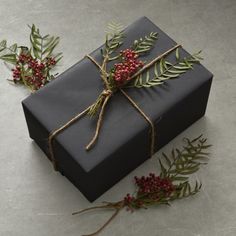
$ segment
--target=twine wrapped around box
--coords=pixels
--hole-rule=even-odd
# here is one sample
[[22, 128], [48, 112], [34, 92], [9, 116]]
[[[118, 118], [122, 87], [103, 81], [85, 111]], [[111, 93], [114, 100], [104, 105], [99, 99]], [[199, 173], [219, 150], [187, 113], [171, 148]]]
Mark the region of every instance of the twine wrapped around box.
[[[122, 85], [114, 90], [112, 90], [110, 85], [107, 79], [109, 75], [106, 70], [106, 66], [108, 58], [106, 56], [101, 65], [92, 57], [90, 55], [86, 55], [87, 58], [96, 65], [99, 69], [101, 74], [101, 78], [104, 83], [104, 90], [100, 94], [95, 102], [73, 117], [66, 123], [50, 133], [48, 138], [49, 152], [50, 156], [49, 157], [53, 164], [54, 169], [58, 171], [57, 165], [57, 161], [54, 154], [53, 145], [53, 141], [56, 136], [82, 117], [87, 114], [96, 103], [98, 99], [101, 104], [101, 108], [99, 112], [96, 128], [95, 132], [93, 137], [89, 143], [86, 147], [86, 151], [92, 148], [98, 138], [100, 130], [102, 125], [105, 108], [108, 102], [113, 95], [117, 92], [121, 92], [127, 99], [130, 103], [143, 117], [148, 123], [150, 127], [151, 134], [150, 135], [150, 156], [154, 155], [154, 149], [156, 140], [155, 129], [154, 125], [151, 119], [147, 116], [133, 99], [123, 90]], [[156, 57], [139, 70], [134, 74], [132, 75], [131, 80], [137, 77], [152, 66], [158, 61], [181, 46], [180, 44], [176, 44], [168, 50]]]

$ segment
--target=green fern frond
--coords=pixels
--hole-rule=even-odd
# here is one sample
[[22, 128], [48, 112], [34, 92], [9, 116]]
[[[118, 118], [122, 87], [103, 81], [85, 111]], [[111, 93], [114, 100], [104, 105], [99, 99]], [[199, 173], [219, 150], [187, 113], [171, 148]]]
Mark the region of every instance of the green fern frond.
[[139, 40], [135, 40], [132, 46], [132, 48], [135, 52], [139, 54], [144, 53], [150, 50], [153, 46], [158, 37], [158, 33], [156, 32], [151, 32], [149, 35], [144, 37], [145, 38], [140, 38]]
[[103, 57], [108, 57], [108, 59], [109, 61], [118, 59], [119, 58], [119, 54], [114, 56], [110, 55], [113, 53], [123, 44], [124, 35], [123, 30], [123, 26], [119, 23], [112, 22], [108, 24], [108, 30], [106, 36], [105, 47], [102, 49], [101, 50]]
[[105, 31], [109, 34], [110, 33], [115, 34], [113, 33], [118, 33], [124, 30], [122, 29], [124, 28], [122, 24], [117, 22], [113, 22], [113, 21], [109, 23], [108, 23], [107, 27], [107, 31]]
[[7, 42], [6, 40], [2, 40], [0, 43], [0, 59], [7, 63], [9, 63], [15, 65], [17, 60], [17, 53], [18, 47], [16, 43], [12, 44], [14, 45], [8, 46], [7, 47]]
[[174, 64], [162, 58], [159, 62], [155, 63], [153, 67], [154, 75], [152, 78], [149, 76], [149, 72], [145, 72], [145, 76], [143, 73], [136, 78], [131, 81], [130, 82], [126, 87], [130, 87], [145, 88], [149, 87], [156, 86], [163, 84], [166, 80], [178, 78], [181, 74], [186, 73], [188, 70], [193, 68], [194, 63], [198, 63], [202, 59], [199, 54], [201, 53], [201, 51], [197, 53], [191, 55], [191, 56], [180, 59], [179, 52], [177, 48], [175, 53], [176, 61]]
[[199, 192], [201, 188], [201, 183], [196, 181], [194, 186], [192, 187], [189, 182], [189, 175], [193, 174], [199, 170], [200, 166], [206, 164], [203, 160], [207, 160], [209, 153], [204, 150], [208, 149], [212, 145], [207, 144], [207, 140], [200, 135], [196, 138], [192, 140], [186, 138], [184, 139], [185, 143], [181, 150], [177, 149], [173, 149], [169, 156], [168, 154], [162, 153], [162, 160], [163, 161], [159, 160], [161, 168], [161, 172], [160, 176], [169, 178], [173, 182], [179, 183], [175, 185], [176, 190], [175, 191], [175, 195], [172, 196], [173, 199], [187, 197], [195, 194]]
[[166, 155], [168, 154], [162, 153], [163, 159], [164, 159], [162, 163], [165, 175], [173, 181], [177, 181], [188, 180], [188, 175], [192, 174], [199, 170], [201, 164], [202, 165], [207, 163], [201, 161], [206, 160], [207, 160], [209, 153], [204, 151], [207, 149], [212, 146], [206, 143], [208, 139], [202, 138], [202, 135], [201, 135], [195, 139], [191, 140], [190, 140], [186, 138], [184, 140], [186, 144], [183, 146], [182, 150], [177, 149], [173, 149], [170, 155]]
[[31, 30], [30, 38], [31, 46], [31, 50], [36, 58], [42, 60], [46, 59], [48, 57], [52, 56], [55, 48], [58, 45], [59, 41], [59, 37], [56, 37], [48, 35], [42, 36], [40, 33], [39, 29], [33, 24], [32, 26], [29, 26]]
[[0, 43], [0, 50], [4, 50], [6, 48], [7, 42], [6, 40], [2, 40]]
[[175, 186], [175, 191], [173, 196], [171, 196], [170, 200], [180, 199], [188, 197], [192, 195], [193, 195], [197, 194], [200, 190], [202, 186], [202, 184], [197, 181], [196, 180], [195, 185], [193, 188], [187, 180], [186, 182], [180, 183], [179, 184]]

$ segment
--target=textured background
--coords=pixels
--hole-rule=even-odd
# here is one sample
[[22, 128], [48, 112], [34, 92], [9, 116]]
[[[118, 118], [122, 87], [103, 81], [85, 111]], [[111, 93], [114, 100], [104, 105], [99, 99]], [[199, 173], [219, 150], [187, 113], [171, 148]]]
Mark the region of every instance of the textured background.
[[[127, 25], [141, 16], [146, 15], [174, 39], [191, 52], [202, 49], [205, 60], [203, 64], [215, 75], [206, 116], [192, 126], [163, 148], [164, 151], [169, 151], [175, 145], [179, 145], [183, 136], [194, 137], [201, 133], [205, 134], [214, 146], [212, 150], [212, 161], [195, 176], [204, 183], [202, 192], [194, 197], [185, 200], [174, 202], [171, 207], [161, 207], [157, 209], [143, 210], [133, 214], [123, 211], [101, 235], [128, 236], [236, 236], [236, 185], [236, 147], [235, 143], [236, 125], [236, 65], [236, 0], [196, 0], [192, 1], [182, 0], [135, 0], [80, 1], [48, 0], [34, 1], [0, 0], [0, 39], [7, 38], [10, 43], [17, 42], [27, 45], [29, 32], [27, 24], [35, 23], [45, 34], [50, 33], [61, 37], [60, 49], [64, 54], [64, 58], [57, 70], [61, 72], [68, 68], [86, 54], [103, 43], [105, 25], [113, 19]], [[66, 178], [53, 170], [45, 156], [29, 138], [20, 102], [30, 93], [24, 88], [15, 87], [5, 80], [11, 76], [9, 72], [2, 63], [0, 67], [0, 236], [26, 236], [30, 235], [41, 236], [75, 236], [91, 232], [101, 225], [111, 212], [103, 212], [71, 217], [71, 212], [91, 205]], [[156, 170], [158, 152], [153, 159], [148, 161], [121, 181], [96, 201], [95, 204], [105, 200], [119, 200], [125, 193], [133, 190], [132, 179], [134, 175], [141, 175]]]

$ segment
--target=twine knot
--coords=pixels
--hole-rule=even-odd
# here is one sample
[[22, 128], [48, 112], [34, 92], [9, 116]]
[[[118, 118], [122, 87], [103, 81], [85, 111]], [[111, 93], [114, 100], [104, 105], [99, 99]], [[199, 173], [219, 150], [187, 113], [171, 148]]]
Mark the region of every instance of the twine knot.
[[[121, 88], [116, 89], [114, 91], [110, 89], [110, 85], [108, 81], [109, 74], [106, 70], [106, 64], [109, 57], [104, 58], [102, 65], [99, 64], [94, 58], [89, 55], [84, 56], [92, 61], [100, 70], [101, 74], [101, 78], [104, 83], [104, 90], [100, 94], [97, 100], [91, 105], [86, 108], [81, 112], [76, 115], [71, 119], [63, 125], [49, 134], [48, 142], [49, 146], [49, 152], [50, 156], [49, 157], [53, 164], [55, 170], [57, 170], [57, 162], [54, 155], [53, 146], [52, 142], [55, 136], [67, 128], [83, 116], [87, 114], [93, 114], [94, 109], [96, 112], [97, 108], [101, 108], [99, 114], [96, 128], [95, 133], [92, 139], [86, 147], [86, 150], [89, 150], [95, 143], [98, 137], [102, 122], [105, 108], [113, 93], [118, 90], [125, 96], [132, 105], [144, 118], [149, 124], [151, 129], [151, 135], [150, 156], [154, 155], [155, 141], [155, 128], [154, 124], [151, 119], [147, 116], [133, 99]], [[153, 64], [164, 57], [177, 48], [182, 45], [177, 44], [171, 48], [155, 58], [143, 67], [130, 78], [132, 79], [138, 76], [143, 73], [146, 69], [150, 68]], [[123, 207], [122, 205], [118, 206], [118, 210]]]
[[109, 89], [105, 89], [102, 91], [102, 95], [106, 97], [111, 96], [113, 93], [113, 91]]

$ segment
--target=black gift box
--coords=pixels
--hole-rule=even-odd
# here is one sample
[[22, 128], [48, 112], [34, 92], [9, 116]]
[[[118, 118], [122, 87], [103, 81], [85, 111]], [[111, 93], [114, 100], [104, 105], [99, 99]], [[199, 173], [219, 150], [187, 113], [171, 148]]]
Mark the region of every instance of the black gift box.
[[[59, 171], [69, 179], [86, 197], [89, 201], [93, 201], [126, 175], [150, 157], [150, 128], [147, 122], [127, 100], [121, 93], [117, 92], [110, 100], [106, 108], [102, 128], [97, 142], [89, 152], [84, 149], [93, 135], [95, 130], [97, 118], [84, 117], [72, 125], [57, 136], [53, 144], [53, 148]], [[103, 87], [98, 68], [88, 59], [84, 58], [62, 74], [55, 80], [43, 88], [31, 95], [22, 102], [30, 135], [45, 153], [49, 157], [48, 140], [49, 133], [58, 128], [95, 101]], [[125, 90], [150, 118], [155, 125], [157, 135], [155, 147], [156, 151], [197, 120], [204, 115], [213, 75], [200, 64], [195, 64], [193, 69], [186, 72], [177, 79], [169, 80], [163, 85], [145, 89], [131, 88]], [[171, 39], [148, 19], [143, 17], [125, 29], [126, 37], [121, 49], [128, 48], [134, 40], [147, 35], [151, 32], [158, 32], [158, 39], [153, 49], [146, 55], [142, 57], [142, 61], [149, 61], [171, 48], [176, 43]], [[98, 62], [102, 61], [100, 47], [91, 54]], [[181, 47], [180, 52], [181, 57], [189, 54]], [[175, 57], [174, 52], [167, 56], [168, 60], [172, 61]]]

